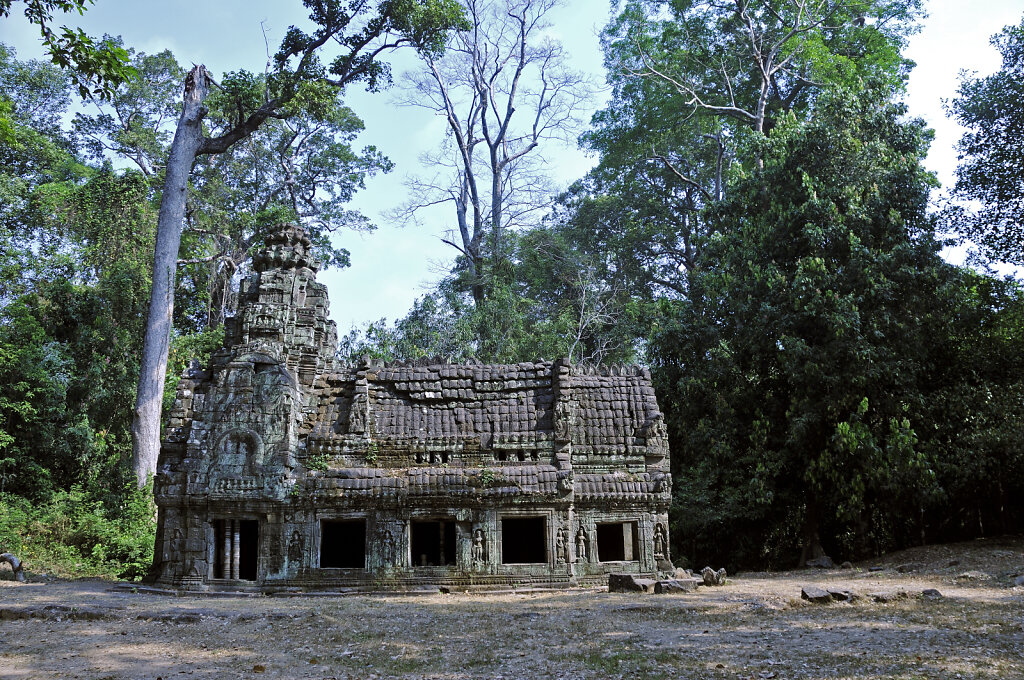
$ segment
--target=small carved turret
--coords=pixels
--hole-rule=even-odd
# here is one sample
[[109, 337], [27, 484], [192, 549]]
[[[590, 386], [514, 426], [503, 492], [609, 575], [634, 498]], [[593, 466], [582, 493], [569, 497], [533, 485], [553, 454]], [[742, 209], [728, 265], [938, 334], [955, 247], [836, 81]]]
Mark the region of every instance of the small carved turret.
[[335, 322], [328, 320], [327, 287], [315, 280], [318, 265], [311, 258], [311, 242], [304, 230], [293, 224], [282, 225], [265, 239], [265, 247], [253, 257], [254, 274], [241, 285], [238, 312], [225, 338], [226, 347], [245, 345], [249, 351], [258, 351], [285, 361], [303, 386], [310, 387], [317, 373], [328, 371], [333, 364], [337, 341]]
[[281, 269], [308, 268], [317, 272], [320, 264], [311, 259], [310, 254], [311, 242], [304, 230], [293, 224], [284, 224], [279, 226], [278, 230], [267, 236], [264, 241], [266, 247], [253, 256], [253, 267], [256, 272], [263, 272], [274, 268]]

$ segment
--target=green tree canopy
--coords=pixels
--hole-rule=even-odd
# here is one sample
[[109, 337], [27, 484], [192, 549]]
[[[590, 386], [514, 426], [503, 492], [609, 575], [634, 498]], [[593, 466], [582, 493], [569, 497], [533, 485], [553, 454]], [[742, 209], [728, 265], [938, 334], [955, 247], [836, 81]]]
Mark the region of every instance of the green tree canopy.
[[[94, 0], [22, 0], [26, 19], [39, 28], [42, 42], [54, 65], [69, 71], [77, 83], [79, 94], [84, 98], [90, 95], [103, 98], [108, 98], [119, 84], [138, 76], [129, 63], [129, 54], [118, 45], [107, 42], [97, 42], [82, 31], [65, 26], [55, 29], [53, 25], [53, 16], [55, 12], [82, 14]], [[15, 0], [0, 0], [0, 18], [10, 16]]]
[[989, 259], [1024, 266], [1024, 111], [1021, 106], [1024, 96], [1024, 20], [1020, 25], [1006, 27], [991, 40], [1002, 56], [1002, 68], [992, 75], [983, 77], [970, 76], [963, 79], [956, 98], [948, 106], [958, 123], [968, 129], [958, 144], [960, 158], [954, 195], [963, 200], [977, 203], [977, 210], [970, 207], [955, 211], [950, 224], [977, 245]]
[[677, 479], [676, 511], [681, 530], [717, 559], [788, 562], [801, 546], [803, 560], [821, 555], [821, 536], [852, 535], [849, 552], [869, 545], [872, 515], [925, 490], [929, 469], [916, 447], [917, 435], [907, 412], [917, 402], [936, 296], [951, 268], [941, 261], [926, 210], [928, 193], [936, 182], [920, 165], [929, 137], [920, 121], [903, 121], [904, 108], [888, 102], [886, 89], [839, 90], [821, 94], [808, 121], [782, 117], [757, 151], [765, 164], [735, 184], [728, 197], [706, 216], [714, 228], [702, 245], [708, 265], [690, 275], [687, 300], [671, 303], [652, 348], [672, 431]]

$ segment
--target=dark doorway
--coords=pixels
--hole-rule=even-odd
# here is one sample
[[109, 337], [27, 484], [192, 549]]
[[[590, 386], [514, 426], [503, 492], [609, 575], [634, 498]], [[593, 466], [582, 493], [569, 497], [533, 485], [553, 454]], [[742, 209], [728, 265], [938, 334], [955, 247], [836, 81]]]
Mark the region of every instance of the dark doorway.
[[259, 520], [218, 519], [213, 521], [215, 544], [213, 578], [222, 579], [234, 579], [256, 581], [258, 574], [259, 534]]
[[547, 563], [546, 542], [546, 521], [544, 517], [513, 518], [502, 518], [502, 564], [541, 563]]
[[325, 568], [350, 568], [361, 569], [365, 568], [366, 520], [326, 520], [321, 522], [320, 567]]
[[259, 533], [259, 522], [255, 520], [239, 520], [240, 545], [239, 578], [243, 580], [257, 580]]
[[412, 563], [414, 567], [456, 565], [456, 530], [455, 521], [441, 521], [412, 521], [410, 528], [411, 534], [410, 538]]
[[636, 524], [631, 522], [623, 522], [621, 523], [601, 523], [597, 524], [598, 560], [602, 562], [621, 561], [633, 561], [637, 559], [638, 551]]

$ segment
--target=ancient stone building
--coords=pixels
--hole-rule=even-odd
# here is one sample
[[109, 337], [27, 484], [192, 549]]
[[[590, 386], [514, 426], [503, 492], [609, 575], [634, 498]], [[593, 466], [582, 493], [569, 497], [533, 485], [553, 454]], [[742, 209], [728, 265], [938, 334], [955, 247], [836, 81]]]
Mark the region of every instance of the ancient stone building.
[[493, 365], [428, 362], [348, 365], [335, 359], [337, 333], [328, 316], [327, 294], [308, 255], [309, 239], [297, 228], [287, 227], [271, 236], [253, 262], [255, 273], [241, 285], [239, 312], [227, 325], [225, 342], [206, 368], [195, 366], [182, 378], [167, 426], [155, 485], [159, 516], [153, 578], [157, 584], [186, 589], [332, 590], [350, 587], [565, 585], [606, 580], [609, 571], [650, 574], [667, 565], [667, 515], [671, 483], [665, 430], [647, 371], [636, 367], [581, 367], [564, 361]]

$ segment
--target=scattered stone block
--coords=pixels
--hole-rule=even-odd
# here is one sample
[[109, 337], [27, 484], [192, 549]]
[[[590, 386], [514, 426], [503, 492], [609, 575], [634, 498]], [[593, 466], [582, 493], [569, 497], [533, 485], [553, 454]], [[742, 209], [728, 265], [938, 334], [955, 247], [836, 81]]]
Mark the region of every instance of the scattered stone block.
[[819, 604], [826, 604], [832, 602], [832, 594], [828, 591], [820, 587], [808, 585], [803, 587], [801, 593], [801, 598]]
[[943, 598], [943, 595], [936, 589], [930, 588], [922, 591], [922, 597], [929, 600], [938, 600]]
[[694, 592], [697, 588], [699, 579], [693, 578], [688, 578], [684, 579], [672, 579], [660, 580], [655, 583], [654, 590], [655, 594], [681, 593], [690, 592]]
[[613, 573], [609, 575], [608, 592], [653, 592], [656, 581], [653, 579], [641, 578], [634, 574], [616, 573]]
[[875, 603], [889, 603], [908, 598], [909, 596], [907, 592], [903, 590], [897, 590], [895, 591], [886, 591], [870, 593], [869, 596]]
[[852, 590], [831, 587], [826, 589], [834, 601], [849, 602], [854, 602], [860, 599], [860, 595]]
[[1014, 580], [1014, 585], [1017, 586], [1024, 587], [1024, 575], [1019, 575], [1021, 576], [1017, 576]]
[[846, 570], [852, 569], [853, 567], [852, 563], [849, 561], [845, 561], [841, 563], [840, 568]]
[[662, 557], [656, 558], [656, 567], [658, 571], [663, 573], [670, 574], [674, 573], [676, 569], [672, 562]]
[[806, 567], [817, 568], [831, 569], [835, 568], [835, 563], [828, 555], [806, 561]]
[[726, 581], [727, 575], [725, 568], [722, 568], [716, 571], [709, 566], [706, 566], [701, 573], [704, 586], [724, 585]]

